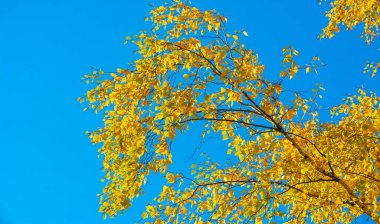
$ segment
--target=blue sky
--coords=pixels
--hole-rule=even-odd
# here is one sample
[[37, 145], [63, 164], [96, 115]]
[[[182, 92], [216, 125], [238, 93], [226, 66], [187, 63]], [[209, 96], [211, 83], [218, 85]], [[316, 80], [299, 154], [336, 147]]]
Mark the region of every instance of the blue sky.
[[[124, 66], [136, 56], [132, 54], [133, 48], [123, 45], [125, 36], [135, 34], [140, 30], [149, 28], [149, 24], [144, 21], [152, 2], [158, 5], [163, 1], [145, 0], [68, 0], [64, 1], [52, 0], [0, 0], [0, 97], [1, 101], [0, 120], [0, 189], [2, 193], [0, 201], [0, 224], [46, 224], [131, 223], [139, 218], [146, 202], [159, 190], [154, 182], [149, 182], [147, 189], [147, 196], [136, 201], [130, 210], [118, 218], [104, 221], [98, 211], [98, 199], [95, 195], [102, 190], [101, 160], [97, 158], [97, 146], [91, 145], [85, 133], [86, 130], [93, 130], [101, 125], [101, 117], [88, 112], [82, 112], [83, 106], [77, 102], [77, 97], [82, 96], [88, 87], [80, 79], [85, 74], [91, 72], [90, 65], [109, 71]], [[357, 87], [362, 86], [379, 93], [379, 76], [372, 79], [362, 74], [362, 69], [367, 60], [375, 61], [378, 56], [379, 43], [368, 47], [359, 36], [361, 30], [340, 33], [333, 40], [318, 40], [317, 36], [327, 21], [324, 17], [325, 7], [319, 7], [316, 0], [296, 0], [292, 1], [274, 0], [269, 1], [247, 0], [193, 0], [193, 5], [205, 9], [215, 9], [228, 18], [228, 25], [231, 30], [244, 28], [250, 36], [244, 39], [245, 44], [259, 53], [261, 62], [266, 64], [266, 75], [277, 75], [281, 65], [281, 48], [291, 44], [300, 51], [300, 62], [307, 62], [316, 54], [328, 65], [319, 71], [319, 76], [303, 76], [295, 79], [292, 85], [300, 90], [308, 90], [317, 82], [323, 83], [326, 89], [323, 106], [336, 105], [347, 94], [356, 92]], [[197, 144], [194, 135], [188, 133], [177, 140], [172, 147], [182, 148], [175, 154], [179, 158], [185, 158], [190, 155]], [[364, 223], [365, 219], [358, 221]]]

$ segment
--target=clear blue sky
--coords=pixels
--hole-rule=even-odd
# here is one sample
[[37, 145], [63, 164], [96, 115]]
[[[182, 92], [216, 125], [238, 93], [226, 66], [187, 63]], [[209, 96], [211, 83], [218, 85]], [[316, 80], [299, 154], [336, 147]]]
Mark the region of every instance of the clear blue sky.
[[[97, 146], [91, 145], [85, 134], [85, 130], [92, 130], [101, 125], [101, 118], [89, 112], [82, 112], [82, 106], [76, 101], [77, 97], [83, 95], [87, 87], [79, 79], [86, 73], [90, 72], [91, 65], [108, 71], [126, 65], [133, 57], [132, 48], [123, 45], [124, 37], [149, 27], [144, 18], [149, 10], [149, 4], [154, 1], [156, 5], [163, 1], [145, 0], [0, 0], [0, 158], [0, 224], [73, 224], [132, 223], [138, 219], [147, 199], [158, 192], [154, 182], [150, 182], [147, 188], [148, 193], [146, 197], [136, 201], [130, 211], [116, 219], [104, 221], [98, 211], [98, 199], [95, 195], [102, 190], [101, 160], [97, 158]], [[316, 0], [297, 0], [293, 1], [273, 0], [269, 1], [249, 0], [193, 0], [193, 5], [206, 9], [216, 9], [228, 18], [230, 29], [246, 29], [250, 37], [244, 39], [247, 45], [259, 53], [261, 62], [266, 64], [267, 75], [277, 74], [281, 64], [281, 48], [293, 44], [300, 52], [301, 61], [306, 62], [317, 54], [327, 65], [315, 78], [295, 79], [294, 86], [301, 90], [310, 90], [313, 81], [322, 82], [327, 90], [324, 94], [324, 106], [336, 104], [348, 93], [355, 93], [357, 87], [362, 86], [380, 93], [379, 76], [372, 79], [361, 74], [366, 60], [377, 60], [379, 44], [369, 47], [358, 37], [361, 31], [345, 32], [338, 34], [334, 40], [316, 40], [326, 22], [324, 15], [325, 7], [319, 7]], [[192, 135], [188, 134], [176, 141], [172, 148], [181, 147], [180, 154], [175, 155], [181, 158], [191, 155], [196, 143], [191, 140]]]

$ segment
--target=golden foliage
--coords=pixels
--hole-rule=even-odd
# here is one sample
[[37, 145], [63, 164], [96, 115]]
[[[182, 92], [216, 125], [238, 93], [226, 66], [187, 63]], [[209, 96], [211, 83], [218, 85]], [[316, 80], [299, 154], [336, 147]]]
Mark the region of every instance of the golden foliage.
[[[360, 24], [363, 24], [364, 33], [360, 36], [364, 38], [367, 44], [371, 44], [374, 40], [379, 34], [380, 16], [380, 2], [377, 0], [363, 0], [359, 1], [355, 0], [335, 0], [330, 2], [331, 8], [326, 14], [329, 21], [328, 25], [323, 29], [323, 33], [321, 35], [322, 38], [332, 38], [336, 33], [340, 31], [342, 26], [345, 26], [347, 30], [351, 30]], [[370, 73], [372, 78], [376, 75], [380, 66], [380, 62], [368, 62], [363, 72], [366, 73]], [[319, 0], [320, 3], [323, 0]]]
[[[261, 223], [264, 218], [271, 220], [276, 216], [293, 223], [304, 222], [307, 218], [315, 222], [347, 222], [362, 214], [366, 214], [379, 223], [380, 159], [380, 112], [379, 97], [360, 89], [358, 94], [347, 98], [344, 103], [330, 110], [335, 122], [320, 122], [315, 101], [323, 87], [315, 88], [315, 97], [309, 99], [285, 90], [283, 83], [303, 69], [308, 73], [320, 65], [319, 58], [315, 57], [309, 65], [299, 66], [294, 59], [299, 53], [292, 47], [284, 48], [284, 68], [275, 82], [263, 76], [264, 65], [260, 64], [256, 53], [244, 46], [238, 39], [249, 35], [245, 32], [227, 33], [225, 25], [227, 20], [213, 11], [202, 11], [177, 0], [170, 4], [153, 9], [148, 19], [153, 23], [153, 30], [125, 39], [137, 45], [140, 57], [127, 68], [119, 69], [114, 73], [105, 73], [101, 70], [87, 76], [88, 82], [95, 82], [95, 87], [87, 92], [86, 100], [94, 111], [104, 111], [104, 127], [88, 134], [94, 143], [102, 143], [99, 152], [103, 157], [106, 185], [101, 194], [101, 212], [112, 217], [128, 208], [134, 199], [143, 193], [143, 188], [149, 174], [160, 173], [166, 175], [167, 183], [153, 203], [147, 206], [141, 218], [155, 223], [238, 223], [249, 220]], [[188, 131], [190, 122], [204, 125], [204, 135], [219, 133], [228, 144], [231, 161], [227, 164], [218, 164], [207, 157], [204, 162], [192, 166], [192, 176], [169, 172], [167, 167], [173, 162], [169, 143], [181, 132]]]
[[323, 29], [322, 37], [332, 38], [334, 34], [340, 31], [341, 26], [345, 26], [347, 30], [351, 30], [355, 27], [360, 24], [364, 24], [364, 29], [363, 36], [368, 44], [372, 42], [375, 37], [379, 35], [380, 13], [380, 4], [378, 0], [364, 0], [360, 1], [354, 0], [334, 0], [330, 1], [331, 9], [326, 14], [329, 20], [327, 27]]

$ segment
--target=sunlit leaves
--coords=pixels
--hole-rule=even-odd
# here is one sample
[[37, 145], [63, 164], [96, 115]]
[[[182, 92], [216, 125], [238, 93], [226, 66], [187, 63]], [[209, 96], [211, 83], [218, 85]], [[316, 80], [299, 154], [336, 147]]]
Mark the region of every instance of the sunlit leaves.
[[[284, 83], [304, 69], [306, 73], [323, 65], [317, 56], [309, 64], [299, 65], [295, 59], [300, 53], [293, 47], [283, 48], [283, 68], [277, 80], [270, 80], [264, 74], [265, 66], [259, 63], [257, 54], [243, 45], [239, 39], [248, 35], [246, 31], [229, 33], [225, 30], [227, 19], [213, 11], [203, 11], [177, 0], [152, 10], [148, 19], [152, 22], [153, 30], [125, 39], [137, 46], [138, 59], [125, 68], [119, 68], [112, 72], [97, 71], [85, 77], [95, 86], [87, 92], [85, 99], [91, 109], [97, 112], [103, 111], [104, 126], [88, 134], [93, 143], [101, 143], [99, 153], [103, 159], [104, 180], [106, 185], [100, 195], [101, 205], [100, 211], [111, 217], [129, 208], [135, 198], [144, 193], [144, 186], [150, 173], [160, 173], [167, 180], [161, 192], [142, 214], [142, 219], [156, 223], [237, 223], [254, 220], [258, 223], [280, 217], [286, 221], [312, 220], [317, 223], [326, 222], [346, 222], [364, 213], [379, 221], [379, 138], [380, 120], [379, 98], [373, 94], [360, 90], [358, 95], [350, 96], [342, 105], [332, 108], [333, 122], [319, 122], [317, 101], [321, 98], [322, 86], [318, 85], [308, 97], [286, 89]], [[180, 132], [186, 132], [195, 121], [204, 127], [202, 137], [215, 134], [228, 146], [226, 152], [231, 158], [226, 164], [218, 164], [207, 156], [197, 164], [192, 165], [190, 175], [169, 171], [169, 165], [173, 163], [171, 143]]]
[[362, 35], [365, 39], [368, 44], [372, 42], [375, 37], [379, 35], [380, 13], [380, 4], [378, 0], [365, 0], [361, 1], [351, 0], [329, 0], [331, 7], [330, 11], [327, 12], [326, 15], [329, 20], [328, 26], [324, 28], [323, 31], [322, 37], [332, 38], [335, 34], [341, 30], [343, 25], [347, 30], [351, 30], [355, 27], [360, 24], [364, 24], [364, 31]]
[[375, 63], [371, 62], [369, 62], [364, 69], [363, 73], [366, 74], [371, 74], [371, 77], [373, 77], [377, 74], [380, 67], [380, 62]]

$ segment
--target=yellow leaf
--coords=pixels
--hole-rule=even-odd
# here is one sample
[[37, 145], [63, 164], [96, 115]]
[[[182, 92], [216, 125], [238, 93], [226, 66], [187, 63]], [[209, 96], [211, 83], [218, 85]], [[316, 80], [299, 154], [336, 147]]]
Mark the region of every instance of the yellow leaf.
[[280, 85], [275, 85], [274, 87], [277, 94], [280, 94], [282, 90], [282, 86]]
[[309, 67], [310, 66], [306, 67], [306, 74], [308, 74], [310, 72], [311, 68]]

